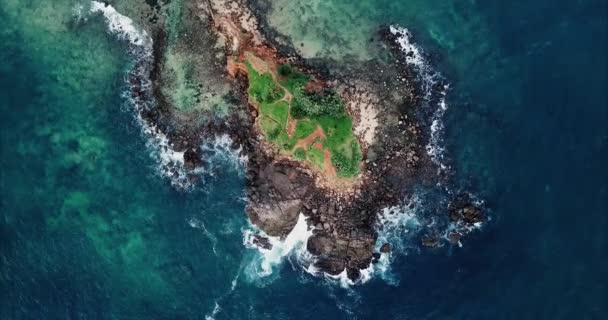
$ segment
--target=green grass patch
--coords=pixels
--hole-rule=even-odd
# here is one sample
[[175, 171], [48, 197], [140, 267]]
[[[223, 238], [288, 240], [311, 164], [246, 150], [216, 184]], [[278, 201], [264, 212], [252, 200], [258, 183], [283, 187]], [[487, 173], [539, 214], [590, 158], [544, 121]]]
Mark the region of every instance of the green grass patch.
[[282, 80], [280, 81], [282, 86], [283, 86], [293, 94], [297, 89], [302, 88], [309, 82], [310, 78], [309, 76], [302, 73], [288, 65], [283, 64], [278, 67], [278, 73]]
[[270, 73], [261, 74], [254, 69], [249, 62], [245, 62], [248, 70], [249, 79], [249, 83], [248, 94], [254, 98], [259, 104], [266, 103], [271, 103], [281, 99], [285, 93], [283, 89], [279, 86], [275, 82]]
[[361, 153], [359, 143], [355, 140], [350, 143], [351, 151], [350, 149], [351, 157], [340, 151], [336, 151], [332, 152], [331, 157], [332, 164], [336, 167], [336, 171], [338, 176], [343, 177], [353, 177], [357, 175], [359, 170], [359, 166], [361, 159]]
[[354, 134], [352, 128], [352, 120], [348, 117], [340, 117], [340, 118], [328, 116], [324, 116], [314, 119], [322, 128], [325, 133], [327, 138], [322, 145], [330, 150], [335, 150], [339, 149], [346, 143], [354, 139]]
[[305, 160], [306, 158], [306, 151], [302, 148], [297, 148], [294, 153], [294, 157], [299, 160]]
[[300, 139], [306, 138], [307, 137], [315, 131], [318, 125], [310, 121], [305, 120], [301, 120], [297, 122], [294, 134], [295, 138]]
[[261, 114], [275, 120], [279, 124], [284, 127], [286, 126], [288, 115], [289, 109], [289, 105], [284, 101], [280, 101], [271, 104], [265, 103], [260, 104], [260, 110]]
[[323, 168], [324, 164], [324, 155], [322, 151], [318, 149], [313, 147], [309, 147], [306, 156], [307, 154], [307, 159], [312, 163], [320, 168]]
[[262, 116], [259, 123], [263, 133], [271, 140], [273, 140], [277, 137], [281, 130], [281, 127], [277, 121], [266, 116]]
[[289, 137], [284, 129], [283, 130], [282, 129], [275, 140], [274, 138], [274, 142], [282, 149], [289, 152], [292, 150], [297, 142], [297, 140]]

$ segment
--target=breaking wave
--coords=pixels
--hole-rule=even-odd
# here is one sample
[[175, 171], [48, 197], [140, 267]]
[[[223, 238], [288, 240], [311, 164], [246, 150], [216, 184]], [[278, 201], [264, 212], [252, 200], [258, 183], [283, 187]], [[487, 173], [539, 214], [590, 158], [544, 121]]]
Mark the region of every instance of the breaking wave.
[[195, 172], [208, 174], [210, 176], [215, 176], [216, 172], [221, 168], [226, 168], [227, 163], [232, 170], [238, 170], [246, 166], [249, 160], [247, 155], [243, 151], [241, 146], [235, 149], [233, 148], [234, 142], [230, 136], [226, 134], [222, 134], [214, 136], [214, 139], [207, 141], [201, 146], [202, 155], [205, 160], [206, 165], [205, 168], [196, 169]]
[[[272, 237], [267, 235], [263, 231], [252, 225], [248, 228], [243, 230], [243, 243], [247, 248], [256, 250], [258, 252], [246, 268], [246, 274], [251, 280], [255, 280], [265, 278], [271, 275], [275, 270], [281, 266], [286, 259], [296, 259], [292, 265], [302, 266], [305, 269], [314, 262], [312, 255], [307, 251], [306, 246], [308, 239], [313, 235], [313, 229], [309, 228], [306, 217], [300, 213], [296, 224], [290, 233], [283, 239], [279, 237]], [[271, 247], [267, 249], [255, 242], [260, 237], [267, 239]]]
[[440, 173], [449, 170], [446, 160], [444, 142], [444, 128], [443, 119], [448, 107], [446, 100], [446, 96], [450, 87], [440, 73], [433, 69], [427, 60], [423, 49], [412, 41], [412, 33], [407, 29], [399, 26], [391, 25], [388, 30], [396, 37], [395, 42], [400, 46], [401, 50], [405, 55], [405, 62], [415, 70], [423, 97], [424, 107], [432, 111], [428, 141], [425, 147], [427, 152], [431, 159], [438, 167]]

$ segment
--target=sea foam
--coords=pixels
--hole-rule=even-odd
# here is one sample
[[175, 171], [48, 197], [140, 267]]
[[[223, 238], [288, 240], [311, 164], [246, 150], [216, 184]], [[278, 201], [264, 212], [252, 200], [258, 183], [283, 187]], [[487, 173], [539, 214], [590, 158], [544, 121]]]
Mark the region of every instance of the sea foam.
[[[297, 265], [301, 266], [305, 269], [309, 267], [313, 262], [311, 254], [307, 251], [306, 246], [308, 239], [313, 235], [313, 230], [308, 226], [307, 219], [303, 214], [300, 214], [296, 224], [290, 233], [283, 239], [266, 235], [263, 231], [253, 226], [243, 230], [243, 243], [248, 248], [257, 250], [259, 254], [256, 257], [249, 265], [249, 277], [253, 279], [267, 277], [273, 273], [287, 258], [294, 258]], [[253, 239], [257, 235], [267, 238], [272, 246], [270, 250], [255, 245]]]
[[428, 63], [423, 49], [412, 41], [412, 34], [408, 29], [398, 26], [391, 25], [388, 30], [396, 37], [395, 42], [400, 46], [401, 50], [405, 55], [405, 61], [416, 73], [421, 90], [423, 94], [424, 107], [432, 110], [428, 141], [425, 148], [432, 161], [438, 166], [440, 173], [450, 169], [446, 164], [444, 143], [443, 139], [444, 129], [443, 119], [448, 107], [446, 100], [446, 96], [449, 89], [449, 84], [446, 84], [442, 75], [438, 72]]
[[[118, 36], [120, 39], [129, 41], [131, 45], [139, 47], [148, 47], [151, 51], [152, 45], [152, 41], [146, 32], [146, 31], [136, 27], [132, 19], [117, 12], [113, 6], [104, 4], [104, 3], [96, 1], [91, 1], [90, 8], [90, 13], [102, 13], [106, 20], [109, 31], [110, 32]], [[82, 15], [81, 10], [79, 14]]]

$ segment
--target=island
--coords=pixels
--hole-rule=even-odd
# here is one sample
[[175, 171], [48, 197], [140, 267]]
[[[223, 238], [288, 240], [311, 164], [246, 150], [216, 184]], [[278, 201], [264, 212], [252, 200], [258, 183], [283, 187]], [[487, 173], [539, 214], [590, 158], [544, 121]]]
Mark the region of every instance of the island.
[[[390, 243], [378, 243], [377, 223], [380, 212], [387, 211], [392, 214], [411, 196], [416, 185], [444, 183], [448, 178], [424, 147], [429, 137], [429, 126], [421, 115], [422, 93], [409, 59], [413, 53], [403, 51], [400, 35], [387, 26], [380, 27], [373, 41], [387, 53], [387, 59], [375, 61], [335, 61], [324, 59], [304, 59], [278, 32], [263, 22], [264, 10], [245, 0], [209, 0], [188, 4], [180, 16], [180, 25], [176, 26], [157, 8], [145, 13], [153, 44], [149, 68], [141, 67], [131, 74], [132, 97], [136, 102], [151, 98], [155, 102], [139, 109], [143, 121], [167, 138], [166, 148], [179, 159], [165, 162], [169, 175], [181, 179], [179, 185], [185, 188], [200, 183], [199, 171], [207, 165], [202, 146], [209, 137], [225, 134], [233, 141], [233, 148], [246, 155], [246, 211], [250, 221], [262, 231], [253, 243], [268, 250], [271, 245], [266, 237], [284, 238], [291, 232], [302, 214], [313, 234], [305, 246], [313, 257], [314, 268], [324, 274], [337, 275], [345, 272], [353, 282], [361, 277], [361, 272], [391, 250]], [[480, 207], [466, 194], [456, 194], [441, 215], [453, 225], [448, 232], [430, 231], [421, 236], [420, 241], [426, 247], [437, 247], [446, 242], [455, 244], [484, 218]], [[151, 84], [149, 98], [146, 93], [146, 80]]]

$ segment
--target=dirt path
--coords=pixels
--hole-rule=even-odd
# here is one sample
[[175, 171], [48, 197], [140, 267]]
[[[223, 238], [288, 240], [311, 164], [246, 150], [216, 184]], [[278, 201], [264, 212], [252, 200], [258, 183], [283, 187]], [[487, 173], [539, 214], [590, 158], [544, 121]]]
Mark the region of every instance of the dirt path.
[[295, 134], [295, 129], [298, 121], [290, 117], [292, 116], [288, 116], [288, 118], [286, 130], [288, 137], [293, 138], [294, 132]]
[[322, 129], [318, 126], [317, 125], [317, 129], [307, 137], [303, 139], [298, 140], [294, 148], [296, 149], [300, 147], [306, 150], [308, 146], [314, 142], [316, 138], [322, 138], [322, 139], [326, 138], [326, 137]]

